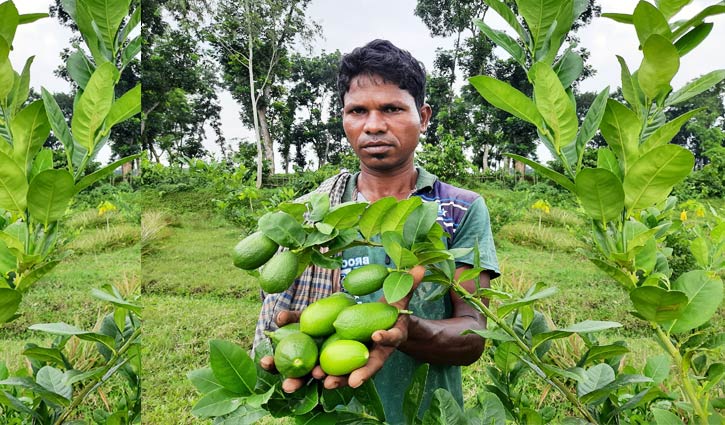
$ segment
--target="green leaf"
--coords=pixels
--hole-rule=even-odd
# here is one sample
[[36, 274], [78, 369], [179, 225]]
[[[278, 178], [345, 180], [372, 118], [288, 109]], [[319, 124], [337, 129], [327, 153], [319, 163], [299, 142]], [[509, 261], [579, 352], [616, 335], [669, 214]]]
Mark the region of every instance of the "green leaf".
[[718, 70], [712, 71], [688, 83], [680, 89], [669, 95], [665, 103], [666, 106], [671, 106], [686, 101], [699, 94], [713, 87], [725, 78], [725, 69], [720, 69]]
[[400, 271], [393, 271], [388, 274], [383, 283], [383, 289], [385, 298], [388, 303], [394, 303], [404, 298], [409, 293], [413, 286], [414, 281], [413, 276], [406, 272]]
[[265, 235], [280, 245], [291, 248], [296, 248], [303, 245], [306, 237], [306, 233], [302, 225], [298, 222], [291, 215], [279, 211], [266, 214], [259, 219], [258, 226], [259, 230], [263, 231]]
[[640, 46], [644, 46], [651, 35], [658, 35], [670, 40], [672, 35], [667, 20], [660, 10], [650, 3], [645, 1], [640, 1], [635, 8], [633, 15], [633, 21], [639, 41]]
[[[43, 87], [41, 90], [47, 116], [52, 130], [55, 137], [62, 142], [64, 148], [68, 159], [72, 158], [74, 143], [67, 123], [64, 115], [53, 96]], [[72, 171], [72, 165], [68, 165], [70, 166]]]
[[35, 324], [30, 326], [29, 329], [56, 335], [60, 335], [75, 336], [80, 339], [93, 342], [98, 342], [113, 350], [114, 348], [115, 342], [114, 338], [107, 335], [83, 330], [71, 325], [62, 322], [60, 323], [49, 323]]
[[523, 48], [511, 37], [503, 31], [495, 30], [479, 19], [474, 19], [474, 23], [478, 26], [483, 34], [484, 34], [496, 44], [510, 54], [514, 60], [522, 66], [526, 66], [526, 54]]
[[12, 318], [14, 317], [19, 307], [22, 297], [21, 293], [13, 289], [0, 288], [0, 324], [8, 322]]
[[622, 165], [625, 174], [639, 156], [639, 136], [641, 129], [641, 124], [637, 115], [625, 106], [613, 99], [608, 99], [604, 115], [600, 124], [600, 128], [602, 135]]
[[320, 267], [330, 269], [339, 269], [342, 265], [342, 257], [330, 257], [323, 255], [318, 251], [313, 249], [311, 252], [311, 259], [312, 263]]
[[519, 14], [523, 17], [529, 29], [531, 36], [531, 51], [536, 52], [545, 46], [545, 42], [547, 38], [547, 34], [557, 17], [562, 2], [555, 0], [539, 0], [535, 1], [517, 1], [518, 10]]
[[92, 173], [85, 176], [76, 184], [75, 189], [76, 192], [80, 192], [94, 183], [112, 174], [116, 170], [124, 164], [139, 158], [143, 153], [137, 154], [122, 158]]
[[403, 227], [403, 238], [404, 246], [410, 247], [416, 242], [421, 241], [425, 241], [431, 228], [436, 222], [439, 211], [439, 205], [435, 202], [425, 202], [413, 210], [406, 220]]
[[47, 13], [31, 13], [27, 14], [23, 14], [19, 15], [19, 22], [18, 20], [19, 25], [31, 23], [36, 21], [40, 19], [48, 17], [50, 15]]
[[37, 372], [36, 379], [36, 383], [49, 391], [59, 395], [64, 398], [69, 400], [72, 398], [73, 392], [72, 386], [68, 383], [66, 377], [62, 371], [51, 366], [44, 366]]
[[612, 221], [621, 216], [624, 208], [624, 191], [621, 183], [618, 177], [608, 170], [603, 168], [587, 168], [581, 170], [576, 177], [576, 194], [582, 206], [588, 215], [593, 219], [603, 222]]
[[136, 58], [141, 51], [142, 45], [143, 40], [141, 35], [138, 35], [131, 40], [124, 48], [121, 54], [122, 67], [125, 68], [130, 62]]
[[105, 284], [100, 290], [95, 288], [91, 290], [91, 294], [93, 297], [103, 301], [108, 302], [115, 306], [135, 312], [136, 314], [140, 314], [143, 308], [142, 306], [130, 302], [124, 299], [119, 291], [114, 287], [109, 284]]
[[701, 268], [706, 269], [710, 266], [710, 260], [709, 256], [710, 252], [710, 248], [707, 240], [703, 237], [698, 237], [690, 242], [690, 250], [696, 262]]
[[17, 164], [21, 166], [26, 174], [29, 170], [33, 159], [42, 147], [50, 132], [50, 126], [47, 118], [42, 100], [37, 100], [24, 108], [17, 114], [10, 124], [11, 131], [13, 135], [13, 158]]
[[19, 109], [28, 98], [29, 92], [30, 68], [34, 59], [34, 55], [27, 59], [22, 71], [18, 80], [16, 80], [17, 84], [14, 88], [12, 95], [12, 104], [9, 109], [14, 113]]
[[577, 171], [580, 168], [586, 144], [592, 139], [598, 130], [606, 109], [606, 105], [609, 94], [609, 88], [607, 87], [598, 94], [592, 102], [585, 116], [576, 138], [576, 149], [578, 160], [576, 166]]
[[602, 387], [581, 396], [580, 398], [583, 403], [588, 404], [598, 404], [605, 400], [609, 394], [623, 387], [633, 384], [648, 383], [653, 382], [650, 378], [640, 375], [619, 374], [614, 381]]
[[555, 65], [554, 70], [562, 85], [565, 89], [571, 86], [572, 83], [580, 76], [583, 69], [583, 60], [580, 55], [574, 52], [570, 49], [568, 49]]
[[603, 360], [607, 361], [621, 355], [628, 353], [630, 351], [626, 346], [614, 343], [616, 344], [604, 345], [594, 345], [588, 350], [583, 359], [584, 363], [582, 364], [592, 364], [597, 363]]
[[191, 413], [196, 416], [201, 418], [222, 416], [232, 412], [238, 408], [241, 404], [241, 400], [239, 396], [224, 388], [220, 388], [208, 393], [197, 402], [192, 409]]
[[284, 398], [272, 397], [267, 404], [267, 408], [273, 417], [281, 417], [301, 415], [310, 412], [319, 402], [317, 383], [313, 382], [304, 386], [300, 389], [291, 394], [284, 394]]
[[647, 358], [646, 364], [644, 370], [644, 374], [658, 384], [664, 382], [669, 376], [671, 365], [671, 361], [669, 356], [665, 354], [660, 354], [662, 355], [651, 356]]
[[698, 46], [710, 33], [714, 27], [714, 23], [702, 23], [688, 32], [675, 42], [675, 46], [681, 58]]
[[528, 44], [530, 40], [529, 35], [520, 23], [517, 17], [511, 9], [503, 2], [499, 0], [485, 0], [485, 3], [492, 9], [500, 15], [518, 35], [520, 37], [524, 44]]
[[24, 214], [27, 203], [28, 184], [26, 179], [24, 170], [19, 167], [8, 155], [0, 151], [0, 208], [19, 214]]
[[578, 119], [576, 113], [575, 106], [566, 93], [556, 73], [545, 63], [540, 62], [533, 65], [529, 71], [529, 78], [534, 86], [535, 105], [553, 134], [554, 139], [552, 141], [558, 155], [562, 147], [571, 143], [575, 140], [578, 127]]
[[642, 108], [642, 101], [639, 89], [639, 85], [635, 83], [628, 67], [625, 61], [621, 56], [617, 55], [618, 62], [619, 62], [621, 71], [620, 72], [622, 84], [622, 93], [624, 98], [638, 115]]
[[112, 126], [124, 121], [141, 112], [141, 84], [137, 84], [135, 87], [129, 90], [113, 103], [106, 119], [105, 126], [108, 132]]
[[331, 225], [338, 229], [342, 229], [351, 228], [357, 224], [361, 215], [367, 206], [367, 203], [357, 202], [347, 202], [338, 205], [330, 209], [323, 219], [323, 222]]
[[89, 151], [93, 151], [96, 144], [96, 134], [101, 127], [111, 108], [114, 100], [114, 90], [115, 82], [118, 77], [118, 71], [112, 63], [106, 62], [97, 67], [75, 105], [71, 125], [73, 135], [80, 145]]
[[675, 22], [673, 26], [673, 37], [677, 38], [689, 29], [690, 27], [698, 25], [707, 17], [725, 13], [725, 4], [719, 2], [703, 9], [693, 17], [683, 22]]
[[91, 16], [99, 31], [106, 48], [112, 50], [119, 27], [123, 20], [128, 16], [130, 0], [76, 0], [80, 3], [85, 3]]
[[614, 154], [610, 149], [606, 147], [602, 147], [597, 150], [597, 168], [601, 169], [605, 169], [613, 173], [621, 182], [623, 179], [622, 175], [622, 171], [618, 162]]
[[358, 224], [360, 232], [366, 239], [370, 239], [374, 235], [380, 232], [380, 228], [383, 220], [387, 212], [397, 204], [397, 200], [393, 197], [384, 197], [369, 205], [363, 213]]
[[611, 277], [616, 281], [622, 285], [625, 289], [630, 290], [634, 288], [635, 282], [632, 277], [631, 277], [619, 268], [612, 264], [595, 258], [589, 258], [589, 260], [601, 270]]
[[436, 425], [459, 424], [467, 423], [465, 417], [459, 404], [447, 390], [439, 387], [434, 393], [428, 409], [423, 418], [423, 425]]
[[664, 16], [664, 18], [668, 20], [676, 14], [685, 6], [691, 3], [693, 0], [656, 0], [655, 2], [658, 8]]
[[651, 411], [656, 424], [663, 424], [674, 425], [683, 424], [682, 419], [673, 413], [669, 411], [659, 408], [652, 407]]
[[66, 63], [67, 71], [72, 80], [77, 84], [81, 90], [85, 90], [90, 79], [95, 70], [95, 66], [86, 56], [82, 51], [78, 50], [69, 55]]
[[603, 363], [593, 366], [585, 371], [584, 379], [577, 384], [577, 395], [581, 397], [596, 390], [604, 387], [615, 380], [615, 373], [611, 366]]
[[10, 45], [12, 44], [16, 31], [17, 27], [19, 24], [19, 14], [17, 9], [13, 2], [11, 1], [0, 4], [0, 38], [2, 38]]
[[644, 57], [639, 69], [637, 77], [640, 87], [646, 96], [650, 99], [656, 99], [660, 94], [665, 93], [671, 89], [670, 83], [679, 69], [680, 64], [679, 55], [674, 45], [666, 38], [660, 35], [655, 34], [648, 38], [643, 47], [643, 51]]
[[576, 188], [574, 183], [566, 176], [522, 156], [510, 153], [506, 153], [503, 155], [510, 157], [527, 165], [528, 165], [543, 176], [552, 180], [571, 192], [576, 194]]
[[8, 48], [4, 40], [0, 37], [0, 100], [4, 101], [8, 96], [12, 90], [16, 76], [9, 59], [7, 57], [3, 58], [3, 53], [7, 54]]
[[686, 304], [681, 315], [671, 318], [675, 319], [671, 324], [664, 326], [674, 333], [681, 333], [689, 331], [707, 322], [716, 312], [723, 300], [723, 282], [716, 274], [702, 270], [694, 270], [682, 274], [672, 285], [673, 290], [682, 291], [687, 297]]
[[410, 384], [405, 393], [403, 400], [402, 410], [407, 423], [413, 424], [418, 419], [418, 415], [425, 392], [427, 377], [430, 366], [426, 362], [417, 367]]
[[134, 11], [129, 19], [124, 26], [119, 32], [115, 42], [115, 47], [122, 45], [127, 39], [130, 34], [141, 22], [141, 7], [135, 7]]
[[640, 146], [640, 155], [643, 155], [655, 148], [669, 143], [680, 130], [683, 125], [692, 117], [703, 110], [703, 108], [698, 108], [687, 112], [668, 122], [653, 132]]
[[69, 205], [75, 193], [74, 180], [72, 175], [65, 169], [58, 170], [52, 169], [40, 172], [30, 183], [27, 196], [28, 210], [31, 218], [47, 227], [50, 223], [58, 220], [64, 216]]
[[311, 211], [309, 215], [308, 220], [312, 222], [317, 222], [321, 221], [330, 209], [330, 203], [329, 194], [325, 193], [313, 193], [310, 197], [309, 202], [311, 206]]
[[42, 171], [49, 170], [53, 168], [53, 151], [47, 148], [43, 148], [36, 156], [32, 164], [32, 168], [29, 176], [31, 181], [36, 176]]
[[417, 258], [413, 252], [403, 247], [402, 237], [396, 232], [389, 231], [382, 234], [382, 239], [383, 247], [386, 253], [398, 268], [406, 268], [411, 267], [417, 264]]
[[558, 292], [557, 288], [553, 287], [550, 287], [510, 302], [506, 302], [499, 306], [498, 310], [498, 314], [501, 318], [505, 316], [512, 311], [520, 307], [531, 304], [539, 300], [552, 296]]
[[210, 341], [210, 363], [214, 376], [221, 385], [227, 390], [239, 395], [253, 395], [257, 377], [255, 364], [243, 349], [238, 345], [228, 341], [216, 340]]
[[41, 347], [33, 346], [23, 350], [22, 354], [30, 359], [42, 362], [49, 362], [53, 364], [60, 365], [65, 365], [65, 360], [63, 355], [59, 349], [53, 348], [47, 348]]
[[469, 78], [469, 81], [484, 98], [488, 102], [495, 107], [503, 110], [521, 119], [534, 125], [541, 130], [544, 126], [543, 117], [542, 117], [533, 101], [523, 93], [506, 83], [487, 76], [482, 75]]
[[650, 286], [644, 286], [633, 289], [629, 294], [635, 308], [640, 315], [649, 321], [660, 323], [677, 318], [681, 316], [687, 304], [688, 300], [687, 296], [684, 292], [673, 290], [669, 291], [660, 287]]
[[476, 423], [492, 425], [506, 425], [506, 410], [502, 402], [494, 393], [487, 391], [482, 391], [478, 393], [478, 403], [471, 409], [466, 410], [467, 417], [471, 419], [471, 423]]
[[[67, 406], [71, 403], [68, 399], [46, 389], [37, 383], [32, 378], [26, 377], [16, 377], [12, 376], [4, 380], [0, 381], [0, 387], [5, 385], [25, 388], [40, 396], [43, 400], [54, 406]], [[5, 393], [6, 397], [9, 393]]]
[[392, 208], [388, 210], [381, 221], [380, 232], [383, 233], [390, 231], [401, 231], [407, 218], [416, 208], [422, 204], [421, 198], [416, 196], [399, 202]]
[[631, 167], [629, 171], [625, 176], [623, 184], [625, 195], [625, 205], [628, 210], [645, 208], [662, 201], [668, 196], [674, 185], [683, 180], [691, 171], [694, 165], [694, 156], [686, 149], [676, 145], [665, 145], [653, 149], [638, 159]]
[[588, 320], [570, 326], [566, 328], [555, 330], [534, 335], [532, 339], [532, 347], [536, 348], [541, 344], [549, 340], [565, 338], [574, 333], [584, 333], [597, 332], [603, 330], [614, 328], [623, 326], [619, 322], [599, 321], [592, 321]]

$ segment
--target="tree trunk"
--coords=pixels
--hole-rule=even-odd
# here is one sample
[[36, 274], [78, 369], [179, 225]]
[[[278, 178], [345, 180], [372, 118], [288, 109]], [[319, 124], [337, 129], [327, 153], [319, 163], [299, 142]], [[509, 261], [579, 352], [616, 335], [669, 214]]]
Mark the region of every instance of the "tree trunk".
[[273, 143], [269, 130], [269, 128], [266, 117], [267, 106], [262, 106], [257, 109], [258, 114], [260, 134], [264, 144], [264, 152], [265, 158], [269, 163], [269, 169], [271, 174], [275, 174], [275, 167]]
[[517, 161], [513, 161], [514, 163], [514, 168], [515, 172], [519, 172], [520, 176], [519, 180], [522, 181], [525, 179], [525, 165], [523, 162]]
[[482, 168], [484, 173], [488, 172], [489, 168], [488, 162], [491, 146], [487, 144], [488, 145], [484, 145], [484, 150], [482, 162]]

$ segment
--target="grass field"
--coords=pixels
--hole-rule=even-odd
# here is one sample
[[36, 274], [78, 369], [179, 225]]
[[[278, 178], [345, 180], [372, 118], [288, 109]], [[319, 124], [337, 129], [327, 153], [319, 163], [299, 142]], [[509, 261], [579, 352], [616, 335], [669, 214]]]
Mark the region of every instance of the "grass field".
[[[32, 323], [64, 321], [82, 327], [92, 327], [102, 311], [102, 303], [90, 297], [89, 290], [108, 282], [140, 286], [143, 306], [143, 423], [151, 425], [208, 423], [191, 416], [191, 408], [200, 397], [186, 378], [187, 372], [208, 365], [208, 342], [213, 339], [230, 340], [250, 349], [260, 303], [256, 279], [233, 267], [230, 257], [231, 249], [242, 236], [241, 229], [221, 218], [213, 208], [209, 193], [188, 191], [175, 193], [144, 192], [138, 197], [145, 214], [153, 213], [155, 218], [139, 228], [122, 220], [94, 227], [81, 233], [74, 242], [77, 252], [62, 263], [24, 298], [21, 318], [0, 330], [0, 357], [13, 371], [24, 366], [20, 352], [25, 341], [44, 342], [26, 328]], [[538, 305], [559, 327], [584, 320], [615, 320], [624, 324], [622, 328], [600, 334], [603, 339], [612, 341], [626, 336], [632, 350], [627, 361], [638, 368], [657, 349], [647, 336], [643, 324], [628, 313], [630, 306], [626, 293], [575, 250], [587, 244], [580, 236], [586, 233], [584, 223], [573, 213], [555, 208], [545, 217], [528, 210], [498, 228], [495, 236], [502, 275], [491, 284], [495, 289], [523, 293], [532, 283], [541, 282], [559, 289], [558, 295]], [[484, 369], [490, 359], [485, 354], [477, 363], [464, 369], [464, 394], [469, 400], [486, 381]], [[576, 340], [559, 346], [556, 355], [566, 358], [568, 350], [577, 350]], [[560, 405], [561, 401], [552, 392], [539, 401], [544, 405]], [[129, 229], [150, 237], [128, 238]], [[513, 195], [488, 191], [486, 197]], [[286, 423], [290, 421], [269, 420], [262, 423]], [[541, 390], [532, 384], [532, 395]]]

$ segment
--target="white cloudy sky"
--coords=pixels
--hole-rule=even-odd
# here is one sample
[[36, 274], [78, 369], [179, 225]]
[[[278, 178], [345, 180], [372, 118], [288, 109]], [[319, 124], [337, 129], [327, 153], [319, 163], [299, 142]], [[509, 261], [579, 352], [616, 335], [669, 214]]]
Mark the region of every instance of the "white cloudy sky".
[[[368, 0], [364, 2], [352, 2], [333, 0], [312, 0], [307, 15], [322, 25], [325, 38], [316, 43], [315, 52], [339, 50], [344, 53], [375, 38], [384, 38], [409, 51], [431, 70], [436, 48], [452, 46], [452, 39], [431, 38], [426, 27], [413, 13], [416, 0]], [[619, 84], [619, 68], [615, 55], [623, 56], [631, 68], [638, 68], [641, 56], [638, 51], [633, 27], [599, 17], [580, 32], [581, 44], [592, 52], [589, 61], [598, 74], [581, 85], [584, 90], [600, 90], [607, 85], [613, 88]], [[36, 55], [31, 74], [32, 84], [35, 88], [43, 86], [52, 91], [65, 91], [69, 85], [51, 74], [60, 64], [59, 51], [69, 43], [70, 31], [60, 26], [55, 19], [50, 18], [19, 27], [11, 59], [15, 68], [20, 70], [27, 56]], [[722, 51], [725, 40], [725, 15], [707, 19], [716, 25], [706, 41], [694, 51], [687, 55], [673, 84], [676, 89], [688, 81], [709, 70], [725, 68], [725, 55]], [[222, 129], [227, 140], [249, 136], [249, 130], [242, 127], [239, 118], [239, 108], [228, 94], [222, 94]], [[636, 5], [635, 0], [600, 0], [603, 12], [631, 13]], [[47, 11], [51, 0], [20, 0], [15, 2], [21, 13]], [[716, 3], [715, 0], [695, 0], [693, 4], [684, 9], [681, 16], [687, 18], [707, 5]], [[486, 20], [491, 26], [501, 29], [505, 28], [491, 12]]]

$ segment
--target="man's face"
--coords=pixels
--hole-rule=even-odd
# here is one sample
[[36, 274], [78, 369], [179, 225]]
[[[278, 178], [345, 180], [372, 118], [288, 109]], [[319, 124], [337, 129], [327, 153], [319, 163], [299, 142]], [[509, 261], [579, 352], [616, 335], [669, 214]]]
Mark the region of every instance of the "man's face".
[[386, 82], [379, 76], [360, 75], [352, 79], [348, 92], [344, 95], [343, 118], [343, 125], [347, 138], [356, 154], [361, 159], [361, 166], [371, 171], [390, 171], [406, 167], [413, 163], [413, 158], [420, 134], [426, 130], [432, 112], [428, 105], [423, 105], [419, 111], [411, 94], [394, 84]]

